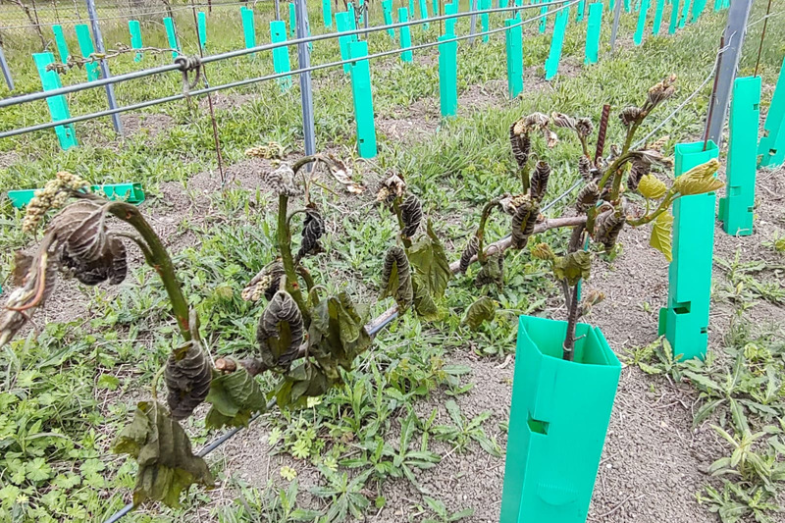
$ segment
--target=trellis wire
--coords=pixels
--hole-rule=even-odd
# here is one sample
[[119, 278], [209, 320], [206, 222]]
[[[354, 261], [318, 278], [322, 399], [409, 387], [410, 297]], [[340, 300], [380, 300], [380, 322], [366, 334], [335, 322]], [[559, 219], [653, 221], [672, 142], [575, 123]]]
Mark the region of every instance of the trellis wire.
[[[0, 101], [0, 107], [4, 107], [71, 93], [102, 86], [111, 83], [116, 83], [143, 78], [149, 76], [179, 70], [179, 66], [175, 63], [116, 76], [109, 79], [100, 79], [90, 82], [86, 82], [56, 89], [12, 97]], [[422, 20], [411, 20], [404, 22], [400, 22], [388, 25], [376, 26], [337, 33], [329, 33], [251, 47], [208, 56], [201, 60], [203, 64], [271, 50], [281, 47], [295, 46], [301, 43], [314, 42], [344, 36], [358, 35], [367, 32], [375, 32], [423, 24]], [[559, 8], [541, 14], [534, 18], [526, 20], [510, 27], [515, 27], [554, 13], [577, 3], [582, 0], [555, 0], [550, 2], [533, 5], [490, 9], [481, 11], [488, 14], [523, 10], [537, 7], [563, 5]], [[464, 36], [452, 40], [417, 46], [386, 52], [386, 54], [396, 54], [409, 50], [414, 50], [469, 38], [469, 36]], [[462, 13], [439, 16], [428, 19], [432, 21], [471, 16], [471, 12]], [[341, 65], [357, 59], [325, 64], [319, 68]], [[501, 28], [478, 34], [491, 34], [504, 31], [509, 28]], [[362, 58], [369, 58], [384, 55], [378, 54]], [[269, 78], [261, 77], [258, 81], [262, 81]], [[286, 74], [294, 74], [294, 70]], [[301, 70], [297, 72], [306, 72]]]
[[[181, 100], [189, 96], [197, 96], [227, 89], [235, 88], [293, 75], [340, 66], [347, 63], [357, 62], [357, 58], [343, 60], [257, 77], [192, 91], [187, 94], [180, 94], [139, 103], [132, 105], [106, 110], [47, 123], [12, 130], [0, 133], [0, 139], [27, 133], [33, 132], [107, 116], [119, 113], [141, 109], [160, 104]], [[577, 3], [583, 0], [571, 0], [561, 7], [538, 15], [513, 25], [478, 33], [456, 37], [452, 39], [426, 43], [404, 48], [395, 49], [365, 56], [361, 59], [373, 59], [437, 46], [444, 43], [455, 42], [487, 34], [493, 34], [505, 31], [510, 28], [521, 26], [559, 11]], [[35, 100], [51, 95], [47, 93], [60, 93], [64, 89], [35, 93]], [[307, 42], [309, 38], [300, 38], [275, 47]], [[87, 85], [87, 89], [96, 84], [100, 85], [101, 79]], [[0, 107], [12, 104], [3, 104], [11, 100], [0, 101]], [[347, 32], [339, 34], [360, 33], [362, 30]], [[171, 70], [171, 66], [165, 66], [159, 69]], [[116, 76], [114, 80], [121, 79], [128, 80], [122, 76]], [[411, 25], [409, 22], [397, 25]], [[209, 63], [208, 57], [202, 63]], [[179, 70], [178, 66], [174, 65], [174, 70]], [[563, 3], [562, 0], [551, 4]], [[368, 30], [377, 30], [372, 28]]]

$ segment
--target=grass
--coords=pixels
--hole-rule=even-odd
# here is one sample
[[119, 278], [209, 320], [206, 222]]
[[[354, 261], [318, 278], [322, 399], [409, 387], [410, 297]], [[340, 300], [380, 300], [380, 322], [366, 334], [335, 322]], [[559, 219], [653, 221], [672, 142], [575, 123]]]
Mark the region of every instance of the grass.
[[[439, 474], [437, 439], [455, 452], [500, 452], [492, 436], [498, 432], [485, 415], [466, 416], [454, 400], [467, 392], [466, 367], [450, 364], [452, 350], [472, 344], [479, 354], [503, 359], [514, 347], [515, 327], [509, 316], [543, 310], [547, 297], [558, 294], [541, 263], [519, 254], [507, 258], [507, 284], [499, 300], [506, 314], [472, 334], [459, 321], [473, 299], [472, 271], [451, 284], [442, 321], [426, 324], [409, 315], [397, 320], [375, 343], [342, 389], [334, 390], [302, 411], [267, 415], [272, 450], [297, 458], [293, 470], [272, 471], [283, 478], [268, 486], [250, 485], [216, 467], [222, 483], [236, 495], [230, 505], [209, 504], [205, 517], [224, 522], [301, 520], [316, 509], [324, 521], [339, 521], [347, 514], [373, 514], [386, 505], [385, 484], [398, 479], [415, 483], [418, 474]], [[113, 437], [169, 353], [175, 329], [160, 281], [144, 266], [117, 290], [66, 288], [61, 308], [85, 306], [78, 319], [46, 322], [39, 337], [31, 335], [5, 348], [0, 357], [0, 449], [0, 519], [12, 521], [102, 521], [122, 506], [133, 483], [132, 466], [107, 452]], [[598, 118], [602, 102], [617, 106], [640, 101], [644, 90], [673, 71], [679, 75], [680, 94], [660, 111], [664, 116], [701, 83], [712, 67], [725, 14], [709, 14], [674, 37], [648, 37], [639, 49], [625, 43], [615, 56], [603, 54], [598, 64], [535, 87], [528, 76], [523, 98], [473, 111], [461, 107], [457, 118], [441, 123], [437, 133], [403, 142], [382, 134], [378, 158], [355, 166], [369, 180], [388, 172], [402, 172], [436, 224], [453, 259], [479, 216], [478, 204], [515, 187], [507, 137], [509, 122], [534, 110], [555, 110]], [[217, 177], [210, 119], [202, 104], [173, 103], [145, 110], [140, 116], [164, 114], [173, 125], [152, 137], [141, 133], [116, 142], [108, 119], [76, 126], [81, 146], [66, 152], [58, 150], [51, 130], [0, 141], [0, 154], [10, 159], [0, 171], [0, 188], [39, 187], [58, 170], [70, 170], [93, 182], [141, 181], [153, 197], [145, 210], [163, 217], [169, 210], [159, 198], [164, 182], [183, 182], [203, 171]], [[191, 240], [174, 255], [186, 295], [202, 317], [202, 331], [213, 355], [253, 353], [260, 307], [240, 300], [242, 287], [273, 255], [274, 211], [269, 195], [232, 188], [208, 195], [209, 212], [193, 211], [174, 226]], [[390, 304], [376, 302], [383, 254], [398, 230], [392, 216], [325, 193], [321, 197], [329, 227], [325, 254], [307, 261], [315, 279], [370, 304], [374, 316]], [[744, 436], [766, 430], [767, 448], [753, 448], [765, 465], [778, 451], [775, 419], [743, 400], [782, 410], [781, 401], [755, 397], [751, 388], [716, 391], [704, 379], [690, 377], [708, 404], [726, 398], [707, 414], [729, 436], [728, 449], [744, 449], [743, 460], [720, 467], [738, 472], [753, 488], [736, 482], [713, 484], [700, 496], [711, 510], [767, 514], [765, 492], [774, 482], [770, 468], [752, 466]], [[302, 136], [297, 83], [284, 94], [273, 82], [239, 89], [229, 95], [249, 95], [239, 107], [219, 107], [216, 112], [224, 155], [229, 165], [242, 161], [245, 148], [273, 141], [294, 152], [301, 149]], [[395, 58], [371, 62], [376, 119], [415, 120], [438, 98], [438, 61], [434, 50], [415, 53], [415, 64], [400, 64]], [[314, 73], [318, 148], [351, 156], [355, 138], [350, 84], [339, 70]], [[504, 41], [498, 34], [487, 44], [459, 45], [459, 91], [466, 95], [484, 84], [505, 82]], [[782, 368], [782, 349], [774, 338], [743, 331], [728, 345], [732, 355], [750, 364], [746, 385]], [[701, 134], [709, 90], [708, 86], [662, 129], [672, 144]], [[30, 243], [19, 231], [20, 214], [2, 200], [0, 204], [0, 281], [7, 281], [12, 251]], [[272, 73], [268, 55], [211, 64], [207, 70], [212, 85]], [[121, 105], [181, 92], [180, 77], [171, 74], [117, 86]], [[240, 47], [239, 13], [225, 7], [208, 20], [211, 54]], [[181, 511], [157, 507], [129, 515], [126, 522], [193, 520], [212, 494], [193, 490]], [[37, 51], [33, 38], [6, 48], [20, 93], [40, 88], [28, 54]], [[782, 18], [772, 18], [761, 63], [764, 85], [775, 83], [785, 46]], [[547, 158], [556, 167], [550, 194], [556, 194], [573, 184], [578, 145], [570, 141]], [[44, 102], [2, 109], [0, 130], [49, 121]], [[684, 370], [678, 362], [656, 363], [648, 353], [638, 358], [657, 372], [689, 372], [722, 384], [729, 370], [720, 361]], [[550, 39], [531, 26], [524, 33], [526, 71], [540, 78]], [[450, 507], [429, 495], [421, 498], [416, 516], [435, 521], [457, 521], [469, 514], [469, 507]], [[574, 69], [581, 63], [585, 27], [571, 21], [565, 45], [565, 63]], [[68, 96], [73, 115], [103, 109], [104, 93], [96, 89]], [[757, 290], [748, 280], [755, 272], [728, 261], [734, 269], [733, 293], [741, 281], [756, 299], [781, 299], [774, 289]], [[284, 477], [316, 466], [322, 487], [308, 494]], [[740, 67], [741, 74], [752, 74], [761, 23], [749, 31]], [[111, 62], [114, 75], [170, 61], [159, 55], [136, 63], [128, 56]], [[195, 52], [189, 11], [176, 15], [184, 52]], [[444, 393], [452, 397], [432, 415], [416, 414], [414, 406]], [[336, 60], [336, 43], [315, 43], [313, 64]], [[146, 45], [165, 46], [158, 22], [145, 25]], [[197, 418], [186, 424], [197, 446], [211, 437]], [[384, 32], [368, 36], [370, 53], [394, 46]], [[413, 27], [414, 43], [434, 40], [440, 28], [434, 22], [428, 32]], [[259, 3], [258, 35], [272, 17], [269, 4]], [[106, 42], [128, 40], [120, 24], [105, 30]], [[487, 233], [494, 239], [506, 235], [506, 224], [491, 222]], [[624, 15], [621, 35], [632, 35], [637, 16]], [[83, 81], [82, 71], [73, 70], [62, 80], [67, 84]], [[731, 407], [731, 399], [743, 406], [747, 426]], [[312, 495], [325, 501], [304, 507], [301, 500]], [[613, 125], [609, 141], [620, 139], [620, 127]], [[460, 20], [457, 31], [467, 32], [469, 20]], [[272, 390], [275, 381], [267, 376], [263, 390]], [[761, 17], [761, 6], [755, 6], [751, 19]], [[605, 45], [609, 36], [607, 19], [602, 33]], [[766, 89], [763, 106], [770, 102], [771, 90]], [[311, 20], [320, 19], [312, 5]]]

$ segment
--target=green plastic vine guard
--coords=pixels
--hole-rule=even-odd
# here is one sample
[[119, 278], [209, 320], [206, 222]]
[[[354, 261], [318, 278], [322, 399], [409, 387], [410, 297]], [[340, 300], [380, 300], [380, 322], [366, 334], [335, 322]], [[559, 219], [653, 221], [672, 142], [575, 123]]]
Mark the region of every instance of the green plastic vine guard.
[[358, 9], [360, 10], [359, 23], [363, 24], [364, 20], [364, 9], [363, 11], [364, 0], [357, 0], [358, 2]]
[[[400, 26], [400, 43], [402, 50], [412, 46], [411, 33], [411, 26]], [[404, 7], [398, 8], [398, 22], [403, 23], [408, 21], [408, 9]], [[401, 53], [400, 57], [403, 62], [413, 62], [413, 53], [409, 50]]]
[[684, 28], [686, 24], [688, 18], [691, 5], [691, 0], [682, 0], [683, 2], [680, 17], [679, 15], [678, 28], [680, 29]]
[[203, 11], [199, 11], [197, 18], [197, 25], [199, 33], [199, 42], [200, 48], [204, 51], [206, 47], [207, 38], [206, 21], [206, 15]]
[[[289, 46], [273, 48], [272, 53], [274, 72], [277, 74], [288, 72], [291, 70], [290, 65]], [[287, 39], [287, 33], [286, 22], [282, 20], [270, 21], [271, 42], [276, 43], [285, 42]], [[292, 79], [291, 74], [277, 79], [282, 92], [292, 87]]]
[[289, 38], [295, 38], [296, 34], [296, 7], [294, 2], [289, 2], [288, 7], [289, 5]]
[[[455, 38], [455, 26], [458, 18], [451, 18], [445, 20], [445, 35], [453, 35], [452, 38]], [[445, 5], [445, 15], [456, 15], [458, 12], [459, 5], [457, 0], [456, 0], [451, 3]]]
[[737, 78], [734, 83], [729, 120], [729, 132], [728, 155], [726, 174], [727, 180], [725, 197], [719, 200], [719, 218], [723, 225], [723, 231], [734, 236], [747, 236], [753, 233], [753, 213], [757, 164], [756, 152], [760, 109], [761, 87], [761, 77], [753, 77]]
[[[89, 28], [86, 24], [77, 24], [75, 27], [79, 48], [83, 58], [87, 59], [95, 51], [93, 42]], [[84, 64], [88, 82], [94, 81], [99, 78], [99, 64], [95, 62]]]
[[609, 5], [609, 12], [613, 12], [615, 8], [615, 4], [616, 0], [610, 0]]
[[715, 0], [714, 7], [714, 11], [717, 12], [721, 10], [722, 6], [722, 0]]
[[[122, 200], [135, 205], [142, 203], [146, 197], [142, 187], [141, 183], [122, 183], [120, 184], [113, 184], [95, 185], [91, 186], [91, 191], [105, 196], [110, 200]], [[23, 190], [14, 190], [8, 191], [8, 196], [14, 208], [23, 208], [28, 205], [39, 189], [25, 189]]]
[[[482, 38], [482, 42], [485, 43], [489, 42], [490, 34], [487, 34], [489, 30], [489, 13], [484, 12], [480, 15], [481, 31], [483, 33]], [[489, 10], [492, 7], [491, 0], [479, 0], [479, 6], [480, 10], [485, 11]]]
[[[705, 358], [708, 342], [708, 333], [714, 239], [716, 193], [711, 193], [681, 197], [673, 203], [673, 259], [669, 266], [669, 285], [667, 305], [659, 310], [659, 335], [664, 335], [671, 345], [674, 356], [680, 356], [684, 359]], [[675, 151], [675, 175], [679, 176], [693, 168], [719, 156], [718, 146], [712, 141], [708, 141], [705, 151], [703, 141], [677, 144]]]
[[[547, 22], [548, 18], [547, 15], [548, 9], [546, 6], [542, 6], [540, 10], [540, 14], [539, 31], [540, 34], [544, 34], [547, 29]], [[540, 0], [539, 3], [543, 3], [544, 0]], [[558, 13], [557, 16], [558, 19]]]
[[[59, 76], [55, 70], [48, 71], [47, 67], [55, 62], [54, 57], [52, 53], [34, 53], [33, 57], [42, 85], [44, 91], [62, 88]], [[70, 118], [70, 113], [65, 95], [60, 95], [47, 98], [47, 103], [53, 123]], [[69, 124], [55, 127], [55, 132], [62, 150], [65, 150], [78, 145], [74, 129], [73, 124]]]
[[522, 42], [522, 26], [518, 24], [519, 19], [516, 17], [505, 20], [505, 40], [507, 63], [507, 75], [508, 95], [510, 99], [516, 99], [523, 91], [523, 65]]
[[642, 42], [645, 29], [649, 6], [649, 0], [643, 0], [639, 13], [636, 31], [633, 39], [634, 45], [639, 46]]
[[54, 36], [56, 46], [60, 57], [61, 63], [67, 63], [69, 56], [69, 52], [66, 40], [63, 31], [62, 26], [58, 25], [53, 25], [52, 29]]
[[[382, 6], [384, 22], [387, 27], [393, 24], [393, 0], [383, 0], [381, 3]], [[390, 38], [395, 39], [395, 33], [394, 29], [388, 28], [386, 31]], [[329, 2], [329, 0], [325, 0], [325, 1]]]
[[656, 0], [655, 13], [652, 30], [652, 35], [657, 36], [660, 34], [661, 30], [663, 14], [665, 0]]
[[630, 0], [624, 0], [624, 10], [626, 13], [630, 13], [631, 11], [631, 7]]
[[439, 75], [440, 79], [439, 84], [441, 117], [456, 117], [458, 104], [457, 97], [457, 41], [444, 41], [454, 39], [455, 35], [451, 33], [446, 33], [439, 38], [440, 43], [439, 46]]
[[766, 118], [763, 134], [758, 147], [759, 167], [776, 167], [785, 163], [785, 59], [783, 62], [770, 106]]
[[552, 80], [557, 74], [562, 52], [566, 27], [569, 19], [569, 7], [567, 7], [557, 13], [554, 27], [549, 56], [545, 63], [545, 80]]
[[671, 35], [675, 34], [678, 27], [678, 20], [680, 8], [680, 0], [672, 0], [672, 8], [668, 34]]
[[[256, 47], [256, 38], [254, 14], [253, 9], [243, 6], [241, 9], [241, 14], [245, 45], [246, 49]], [[255, 56], [255, 52], [248, 55], [251, 57]]]
[[[336, 13], [335, 17], [337, 29], [339, 33], [350, 31], [353, 29], [353, 24], [351, 18], [351, 13], [347, 11], [347, 12]], [[349, 60], [349, 44], [354, 41], [352, 34], [338, 37], [342, 61]], [[349, 73], [350, 69], [350, 63], [344, 63], [343, 68], [345, 73]]]
[[[427, 0], [419, 0], [420, 19], [427, 20], [429, 17], [427, 2]], [[428, 22], [424, 22], [421, 27], [424, 32], [429, 29], [430, 25]], [[412, 12], [412, 16], [415, 16], [413, 10]]]
[[562, 347], [567, 327], [566, 322], [521, 315], [519, 321], [500, 523], [585, 523], [590, 503], [618, 385], [621, 365], [599, 328], [581, 323], [577, 324], [574, 362], [562, 359]]
[[439, 16], [443, 13], [440, 12], [439, 4], [439, 0], [432, 0], [432, 11], [434, 14], [434, 16]]
[[595, 2], [589, 5], [589, 11], [587, 33], [585, 52], [585, 64], [590, 65], [598, 62], [602, 23], [604, 6], [603, 2]]
[[171, 49], [176, 50], [172, 52], [172, 57], [175, 58], [178, 56], [180, 47], [179, 48], [174, 22], [171, 17], [167, 17], [163, 19], [163, 21], [167, 36], [168, 43]]
[[691, 24], [696, 23], [700, 17], [704, 10], [706, 5], [707, 0], [694, 0], [692, 11], [692, 15], [688, 22]]
[[[128, 24], [129, 28], [129, 32], [131, 37], [131, 45], [132, 49], [141, 49], [143, 46], [140, 22], [135, 20], [129, 20]], [[134, 60], [135, 62], [139, 62], [142, 60], [143, 56], [142, 52], [136, 52]]]
[[350, 59], [359, 58], [351, 63], [351, 76], [358, 144], [358, 151], [361, 158], [369, 159], [377, 156], [377, 146], [369, 62], [368, 58], [360, 59], [368, 56], [368, 45], [367, 40], [349, 43]]
[[580, 22], [584, 20], [585, 10], [585, 6], [586, 0], [581, 0], [577, 5], [577, 7], [576, 22]]
[[322, 5], [323, 23], [326, 28], [332, 28], [332, 5], [330, 0], [323, 0]]

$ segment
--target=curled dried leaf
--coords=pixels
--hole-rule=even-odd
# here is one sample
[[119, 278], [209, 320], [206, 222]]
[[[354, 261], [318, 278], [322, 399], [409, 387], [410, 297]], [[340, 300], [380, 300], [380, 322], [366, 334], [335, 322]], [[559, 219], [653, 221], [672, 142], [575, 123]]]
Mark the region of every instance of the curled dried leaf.
[[675, 83], [677, 78], [676, 75], [672, 75], [648, 90], [648, 101], [652, 106], [656, 106], [671, 97], [675, 92]]
[[641, 159], [636, 159], [631, 163], [631, 167], [627, 179], [627, 186], [630, 191], [635, 191], [637, 189], [642, 177], [650, 172], [651, 166], [649, 163]]
[[242, 292], [242, 298], [247, 301], [257, 302], [263, 295], [269, 302], [280, 288], [281, 278], [285, 276], [285, 271], [281, 261], [275, 261], [262, 269], [249, 283]]
[[546, 161], [538, 161], [531, 177], [530, 186], [530, 191], [531, 199], [535, 201], [541, 201], [545, 195], [550, 174], [551, 174], [551, 167]]
[[124, 244], [107, 228], [104, 204], [90, 200], [80, 200], [65, 207], [52, 221], [46, 231], [54, 237], [51, 250], [58, 253], [59, 263], [82, 283], [88, 285], [95, 285], [107, 280], [112, 284], [120, 284], [127, 274], [127, 254]]
[[531, 150], [531, 138], [529, 132], [519, 133], [515, 132], [517, 123], [510, 126], [510, 140], [512, 151], [519, 168], [523, 168], [528, 161]]
[[210, 362], [200, 343], [192, 341], [186, 345], [173, 351], [168, 358], [164, 372], [164, 377], [168, 391], [167, 402], [173, 419], [180, 420], [189, 417], [197, 406], [203, 402], [209, 393], [212, 375]]
[[300, 356], [300, 347], [304, 336], [302, 316], [297, 304], [287, 292], [281, 290], [275, 294], [260, 318], [257, 331], [257, 341], [261, 348], [263, 362], [270, 368], [277, 367], [287, 368], [292, 362]]
[[557, 127], [565, 128], [573, 130], [576, 130], [576, 119], [565, 114], [564, 113], [552, 112], [551, 117], [553, 124]]
[[403, 237], [410, 238], [416, 233], [420, 225], [422, 218], [422, 207], [421, 203], [417, 197], [413, 195], [409, 195], [400, 206], [401, 216], [404, 226], [402, 233]]
[[410, 308], [414, 298], [414, 294], [411, 277], [411, 271], [408, 259], [404, 250], [398, 246], [393, 246], [387, 251], [384, 262], [382, 280], [382, 284], [383, 292], [381, 298], [394, 297], [398, 305], [400, 312], [404, 312]]
[[580, 138], [587, 138], [593, 133], [594, 127], [593, 123], [590, 119], [585, 117], [580, 117], [576, 121], [575, 129]]
[[600, 197], [599, 188], [595, 182], [590, 182], [579, 191], [576, 203], [576, 210], [579, 212], [585, 213], [591, 208], [595, 206]]
[[289, 164], [284, 162], [277, 168], [265, 176], [265, 181], [273, 191], [280, 195], [291, 197], [297, 196], [303, 193], [302, 188], [294, 181], [295, 174], [292, 168]]
[[365, 190], [364, 186], [355, 182], [352, 177], [352, 170], [347, 164], [337, 157], [333, 155], [329, 155], [328, 169], [332, 177], [345, 188], [346, 191], [352, 194], [362, 194]]
[[[22, 286], [14, 290], [9, 296], [0, 315], [0, 348], [12, 339], [31, 317], [35, 309], [44, 305], [55, 289], [57, 272], [56, 264], [47, 264], [45, 260], [35, 256], [27, 269], [25, 276], [16, 275], [16, 278], [22, 278]], [[45, 252], [38, 256], [46, 256]]]
[[640, 121], [644, 118], [646, 113], [641, 108], [634, 106], [630, 106], [625, 108], [620, 112], [619, 117], [622, 123], [625, 127], [629, 127], [635, 123]]
[[478, 254], [479, 246], [479, 240], [476, 236], [472, 236], [463, 251], [461, 255], [459, 266], [459, 270], [461, 273], [465, 273], [471, 263], [472, 258]]
[[514, 196], [508, 195], [503, 198], [498, 202], [500, 206], [504, 212], [512, 216], [514, 216], [517, 208], [521, 205], [527, 202], [531, 201], [530, 195], [526, 193], [522, 193]]
[[521, 249], [526, 246], [527, 242], [534, 230], [539, 210], [539, 206], [536, 201], [527, 201], [518, 206], [512, 220], [511, 247], [517, 249]]
[[301, 245], [297, 254], [296, 258], [297, 262], [309, 254], [313, 254], [321, 251], [321, 247], [319, 240], [325, 232], [325, 226], [323, 218], [317, 209], [310, 207], [305, 211], [306, 216], [304, 222]]
[[580, 174], [584, 180], [591, 180], [593, 176], [592, 173], [592, 163], [590, 158], [586, 155], [582, 155], [579, 159], [578, 164], [578, 169]]
[[594, 240], [604, 245], [606, 252], [610, 252], [614, 248], [617, 239], [626, 221], [625, 217], [622, 212], [618, 212], [614, 209], [610, 209], [600, 214], [596, 219], [595, 226]]
[[406, 188], [406, 183], [401, 177], [396, 174], [393, 174], [381, 182], [377, 195], [376, 201], [390, 205], [396, 198], [400, 198], [405, 194]]

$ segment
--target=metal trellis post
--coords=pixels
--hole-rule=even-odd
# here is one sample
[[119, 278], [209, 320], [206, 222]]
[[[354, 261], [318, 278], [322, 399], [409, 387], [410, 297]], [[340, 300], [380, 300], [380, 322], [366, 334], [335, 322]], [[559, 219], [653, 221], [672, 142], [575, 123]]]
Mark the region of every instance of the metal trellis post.
[[613, 53], [615, 49], [616, 40], [619, 26], [622, 7], [622, 0], [617, 0], [614, 11], [614, 20], [612, 28], [611, 39], [610, 43], [611, 47], [611, 53]]
[[[93, 32], [96, 48], [98, 53], [105, 53], [105, 49], [97, 14], [94, 0], [86, 0], [86, 4]], [[113, 82], [105, 85], [108, 100], [109, 108], [114, 110], [118, 107], [115, 95]], [[112, 119], [114, 128], [117, 134], [123, 135], [122, 125], [119, 114], [113, 114]], [[104, 58], [99, 62], [103, 78], [109, 79], [111, 75], [108, 64]]]
[[[316, 154], [314, 112], [313, 101], [312, 80], [310, 70], [299, 74], [300, 83], [305, 151], [306, 156]], [[306, 0], [296, 0], [295, 4], [296, 10], [296, 37], [299, 39], [305, 39], [308, 35], [308, 17]], [[302, 69], [310, 67], [310, 50], [307, 42], [302, 42], [298, 44], [298, 51], [299, 67]]]
[[14, 90], [14, 84], [12, 76], [3, 51], [2, 47], [0, 47], [0, 69], [2, 69], [3, 75], [6, 83], [10, 92]]
[[724, 40], [727, 48], [723, 53], [721, 65], [717, 72], [718, 78], [716, 85], [716, 91], [711, 94], [714, 105], [713, 109], [709, 107], [712, 117], [706, 124], [708, 138], [720, 146], [722, 145], [722, 134], [730, 102], [730, 97], [737, 71], [743, 45], [747, 22], [753, 0], [735, 0], [731, 5], [724, 34]]

